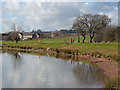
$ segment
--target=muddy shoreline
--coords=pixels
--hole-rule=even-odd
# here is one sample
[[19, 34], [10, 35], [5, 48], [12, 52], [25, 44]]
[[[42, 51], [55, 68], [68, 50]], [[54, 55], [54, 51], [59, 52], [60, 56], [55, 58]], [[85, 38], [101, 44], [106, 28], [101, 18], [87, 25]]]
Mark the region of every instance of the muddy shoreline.
[[90, 55], [83, 55], [79, 54], [77, 50], [72, 51], [68, 50], [55, 49], [49, 48], [46, 49], [42, 48], [38, 49], [32, 48], [27, 48], [21, 47], [23, 48], [19, 47], [14, 47], [8, 46], [10, 47], [4, 47], [4, 46], [1, 48], [0, 49], [7, 50], [13, 51], [11, 50], [17, 51], [30, 52], [34, 53], [47, 54], [50, 56], [54, 56], [58, 57], [56, 56], [63, 57], [70, 57], [76, 60], [76, 59], [81, 58], [79, 59], [83, 59], [97, 65], [99, 68], [103, 70], [105, 75], [110, 79], [114, 79], [114, 78], [118, 77], [118, 64], [112, 61], [113, 60], [108, 60], [104, 58], [97, 58], [93, 57]]

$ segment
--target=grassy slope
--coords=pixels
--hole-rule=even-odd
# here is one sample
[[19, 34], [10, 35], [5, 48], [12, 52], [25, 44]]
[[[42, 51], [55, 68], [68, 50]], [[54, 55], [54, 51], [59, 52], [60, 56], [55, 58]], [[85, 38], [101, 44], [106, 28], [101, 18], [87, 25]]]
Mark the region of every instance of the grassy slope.
[[[39, 46], [38, 41], [38, 40], [21, 41], [20, 41], [16, 44], [15, 42], [9, 41], [5, 41], [1, 42], [4, 44], [8, 44], [14, 46], [19, 46], [17, 45], [22, 46], [31, 46], [35, 48], [43, 47], [47, 48], [48, 47], [54, 48], [58, 48], [73, 49], [77, 49], [79, 50], [81, 54], [88, 53], [90, 54], [98, 52], [102, 54], [107, 56], [111, 56], [113, 58], [111, 59], [116, 59], [116, 58], [118, 55], [118, 44], [116, 43], [88, 43], [89, 39], [89, 37], [86, 38], [85, 43], [77, 43], [77, 37], [73, 37], [75, 38], [75, 42], [71, 44], [70, 42], [70, 38], [72, 37], [65, 37], [67, 38], [62, 38], [46, 39], [42, 39], [40, 40], [41, 42]], [[65, 42], [68, 42], [68, 44], [65, 44]], [[82, 42], [82, 37], [80, 39]]]

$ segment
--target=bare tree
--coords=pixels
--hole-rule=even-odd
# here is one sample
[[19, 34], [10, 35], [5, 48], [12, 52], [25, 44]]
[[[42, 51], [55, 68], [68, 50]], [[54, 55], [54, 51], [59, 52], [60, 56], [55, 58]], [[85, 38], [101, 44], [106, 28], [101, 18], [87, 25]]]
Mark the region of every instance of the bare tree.
[[20, 35], [19, 37], [20, 32], [22, 29], [23, 28], [19, 25], [15, 24], [13, 24], [11, 29], [13, 30], [13, 31], [9, 33], [9, 36], [11, 40], [16, 42], [17, 43], [20, 39]]
[[89, 31], [90, 37], [90, 41], [88, 42], [92, 43], [92, 41], [96, 32], [97, 31], [101, 30], [107, 26], [109, 23], [110, 25], [111, 19], [107, 17], [109, 16], [104, 15], [95, 14], [97, 15], [95, 15], [89, 14], [83, 14], [85, 15], [78, 16], [75, 20], [73, 26], [74, 28], [77, 27], [79, 28], [79, 31], [83, 32], [80, 34], [84, 37], [85, 36], [85, 32], [88, 31]]
[[72, 27], [78, 34], [78, 42], [80, 39], [79, 40], [79, 35], [80, 33], [83, 37], [82, 43], [83, 42], [84, 43], [86, 36], [87, 28], [83, 25], [85, 24], [81, 23], [80, 19], [81, 21], [80, 17], [81, 18], [80, 16], [76, 18]]
[[10, 34], [12, 41], [15, 41], [17, 43], [20, 39], [19, 32], [11, 32]]

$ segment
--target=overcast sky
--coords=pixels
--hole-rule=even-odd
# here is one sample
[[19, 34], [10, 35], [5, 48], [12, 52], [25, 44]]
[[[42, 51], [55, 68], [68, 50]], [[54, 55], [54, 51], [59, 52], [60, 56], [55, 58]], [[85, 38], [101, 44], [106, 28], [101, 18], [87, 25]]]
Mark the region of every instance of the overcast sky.
[[[0, 14], [2, 18], [2, 32], [6, 32], [11, 31], [11, 28], [13, 24], [17, 24], [21, 26], [22, 26], [23, 31], [29, 31], [39, 29], [39, 28], [45, 31], [52, 31], [62, 29], [67, 29], [71, 28], [71, 27], [73, 23], [75, 18], [80, 15], [88, 13], [93, 14], [105, 14], [109, 16], [112, 20], [112, 24], [117, 25], [118, 23], [118, 3], [116, 2], [89, 2], [90, 0], [86, 0], [87, 2], [1, 2], [2, 6], [2, 9], [0, 6], [0, 10], [2, 10], [2, 14]], [[93, 1], [95, 1], [95, 0], [91, 0]]]

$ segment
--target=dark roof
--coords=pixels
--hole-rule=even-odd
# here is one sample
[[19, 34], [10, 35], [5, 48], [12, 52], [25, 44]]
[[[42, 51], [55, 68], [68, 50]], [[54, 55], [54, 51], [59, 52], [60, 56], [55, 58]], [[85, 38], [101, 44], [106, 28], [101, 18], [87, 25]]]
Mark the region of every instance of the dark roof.
[[77, 33], [73, 30], [60, 30], [61, 33]]

